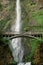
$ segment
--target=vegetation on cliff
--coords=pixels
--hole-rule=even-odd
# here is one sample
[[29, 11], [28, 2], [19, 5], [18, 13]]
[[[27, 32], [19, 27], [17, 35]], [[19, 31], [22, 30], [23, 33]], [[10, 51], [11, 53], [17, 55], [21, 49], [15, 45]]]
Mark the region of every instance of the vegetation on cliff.
[[[36, 31], [41, 32], [39, 31], [43, 32], [43, 3], [42, 5], [43, 1], [43, 0], [41, 0], [41, 3], [40, 0], [20, 0], [21, 2], [21, 13], [22, 11], [21, 15], [22, 19], [21, 17], [22, 27], [22, 32], [30, 32], [30, 35], [32, 31], [34, 34], [35, 31], [38, 32]], [[4, 0], [6, 1], [3, 0], [1, 1], [0, 2], [0, 44], [4, 44], [2, 45], [9, 43], [9, 39], [8, 41], [5, 37], [4, 39], [1, 34], [2, 34], [1, 30], [2, 31], [6, 32], [4, 31], [10, 31], [10, 28], [14, 22], [16, 15], [15, 8], [16, 4], [16, 0], [6, 0], [8, 1]], [[24, 49], [27, 49], [23, 52], [25, 53], [23, 59], [23, 61], [30, 61], [35, 62], [33, 61], [34, 57], [33, 58], [34, 54], [36, 57], [37, 53], [35, 54], [33, 53], [37, 52], [35, 50], [39, 51], [37, 50], [39, 43], [39, 41], [34, 39], [31, 39], [27, 38], [29, 39], [24, 38], [22, 41], [23, 43]], [[27, 50], [27, 55], [26, 53]], [[43, 38], [43, 37], [42, 36], [42, 38]], [[29, 52], [29, 50], [30, 50], [30, 51]], [[12, 62], [13, 62], [13, 61], [12, 60]]]

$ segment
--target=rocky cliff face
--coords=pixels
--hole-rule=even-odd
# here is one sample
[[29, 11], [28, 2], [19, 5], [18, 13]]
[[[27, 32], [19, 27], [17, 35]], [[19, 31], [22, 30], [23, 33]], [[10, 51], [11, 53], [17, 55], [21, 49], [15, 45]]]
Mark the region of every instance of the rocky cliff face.
[[[11, 26], [12, 23], [10, 22], [14, 21], [15, 17], [15, 1], [13, 0], [4, 0], [0, 1], [0, 25], [1, 23], [0, 28], [1, 28], [5, 30], [7, 29], [5, 28], [9, 28], [9, 24]], [[4, 25], [4, 26], [3, 27], [3, 25]]]
[[42, 42], [39, 46], [38, 44], [38, 47], [35, 52], [34, 57], [34, 64], [38, 65], [36, 64], [43, 65], [43, 44]]

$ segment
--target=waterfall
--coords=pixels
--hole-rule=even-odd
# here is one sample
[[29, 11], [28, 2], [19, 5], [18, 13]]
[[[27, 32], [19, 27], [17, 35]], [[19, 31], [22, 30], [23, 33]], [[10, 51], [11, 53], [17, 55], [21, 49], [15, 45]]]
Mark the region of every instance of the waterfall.
[[[14, 38], [16, 39], [12, 39], [12, 41], [10, 47], [11, 48], [14, 59], [16, 62], [21, 62], [23, 57], [23, 51], [21, 43], [21, 38]], [[16, 18], [15, 23], [11, 28], [12, 32], [17, 33], [15, 34], [19, 34], [21, 31], [21, 9], [20, 4], [20, 0], [16, 0]]]
[[[18, 65], [31, 65], [31, 63], [30, 62], [26, 63], [27, 64], [22, 63], [23, 54], [23, 50], [21, 42], [21, 38], [14, 38], [16, 39], [12, 39], [12, 40], [9, 46], [10, 46], [11, 51], [12, 49], [12, 54], [14, 58], [15, 61], [19, 63]], [[21, 22], [21, 9], [20, 4], [20, 0], [16, 0], [16, 17], [15, 24], [12, 25], [11, 30], [13, 32], [17, 34], [20, 34], [21, 32], [21, 25], [22, 27]]]

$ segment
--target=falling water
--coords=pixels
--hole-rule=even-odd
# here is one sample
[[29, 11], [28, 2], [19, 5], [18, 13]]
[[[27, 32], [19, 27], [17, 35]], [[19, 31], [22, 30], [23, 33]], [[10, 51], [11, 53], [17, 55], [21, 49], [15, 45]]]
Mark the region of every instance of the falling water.
[[[12, 39], [11, 46], [10, 46], [12, 49], [12, 53], [15, 61], [17, 62], [21, 62], [22, 60], [23, 54], [23, 50], [21, 44], [21, 38], [15, 38], [17, 39]], [[17, 0], [16, 3], [16, 18], [15, 23], [11, 28], [12, 32], [17, 33], [15, 34], [20, 34], [21, 28], [21, 9], [20, 4], [20, 0]]]
[[[23, 62], [22, 64], [23, 53], [23, 49], [21, 43], [21, 38], [14, 38], [16, 39], [12, 39], [10, 46], [10, 48], [11, 48], [14, 59], [17, 63], [18, 62], [20, 63], [17, 65], [30, 65], [32, 63], [29, 63], [29, 62], [25, 64]], [[16, 18], [14, 26], [13, 24], [11, 28], [12, 32], [17, 33], [15, 34], [20, 34], [21, 32], [21, 9], [20, 4], [20, 0], [16, 0]]]

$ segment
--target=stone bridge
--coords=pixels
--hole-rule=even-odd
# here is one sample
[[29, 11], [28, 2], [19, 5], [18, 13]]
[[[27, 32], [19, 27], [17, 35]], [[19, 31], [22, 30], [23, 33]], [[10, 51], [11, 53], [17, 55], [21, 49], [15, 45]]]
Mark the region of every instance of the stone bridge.
[[10, 39], [22, 37], [33, 38], [38, 40], [42, 40], [40, 39], [38, 38], [43, 38], [43, 32], [38, 33], [40, 32], [31, 32], [33, 33], [29, 32], [22, 33], [20, 34], [11, 32], [7, 32], [2, 34], [3, 36], [4, 37], [8, 37]]

